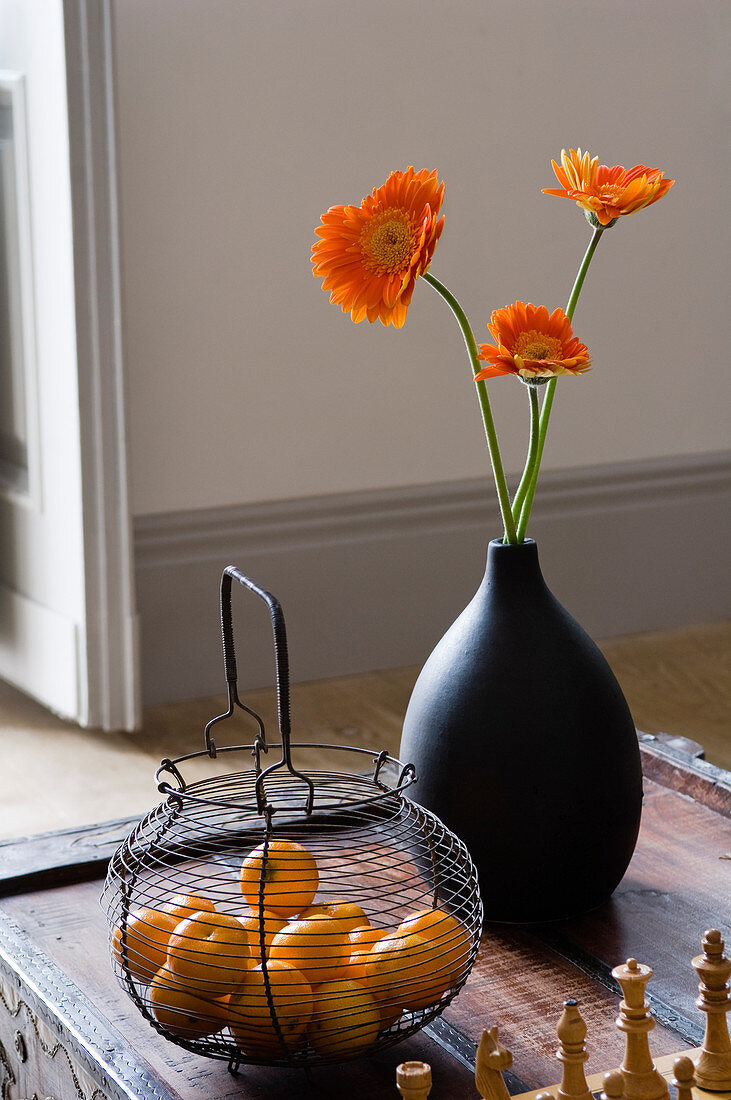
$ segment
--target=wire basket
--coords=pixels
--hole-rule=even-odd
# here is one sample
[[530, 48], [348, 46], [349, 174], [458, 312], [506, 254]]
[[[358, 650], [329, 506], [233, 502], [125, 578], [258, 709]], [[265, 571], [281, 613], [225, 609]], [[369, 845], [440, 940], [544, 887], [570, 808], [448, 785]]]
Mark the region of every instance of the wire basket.
[[[111, 962], [122, 986], [154, 1029], [186, 1050], [227, 1061], [232, 1072], [244, 1063], [303, 1067], [370, 1054], [405, 1039], [438, 1015], [465, 983], [479, 948], [482, 910], [475, 869], [464, 844], [434, 816], [404, 794], [416, 778], [413, 766], [369, 749], [290, 742], [289, 675], [284, 617], [278, 600], [230, 565], [221, 576], [221, 618], [229, 710], [207, 723], [204, 750], [162, 762], [155, 776], [165, 799], [140, 822], [111, 859], [102, 900], [109, 926]], [[234, 579], [267, 603], [273, 624], [280, 743], [268, 744], [263, 719], [239, 700], [231, 610], [231, 586]], [[253, 768], [187, 784], [179, 768], [188, 760], [229, 752], [250, 753]], [[258, 727], [252, 744], [218, 748], [213, 740], [213, 727], [239, 710], [246, 712]], [[292, 747], [300, 758], [322, 748], [350, 754], [349, 771], [298, 770], [292, 765]], [[262, 768], [262, 757], [275, 748], [282, 754], [276, 762]]]

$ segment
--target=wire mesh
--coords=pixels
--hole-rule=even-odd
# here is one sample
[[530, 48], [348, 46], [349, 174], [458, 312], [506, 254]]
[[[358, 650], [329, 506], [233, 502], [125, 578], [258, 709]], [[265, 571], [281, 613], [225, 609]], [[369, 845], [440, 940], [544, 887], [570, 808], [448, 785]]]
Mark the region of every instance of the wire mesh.
[[311, 771], [315, 797], [310, 815], [303, 814], [301, 784], [289, 771], [273, 776], [266, 792], [271, 813], [258, 813], [255, 792], [258, 773], [254, 770], [208, 779], [171, 794], [141, 821], [111, 860], [103, 897], [109, 923], [112, 964], [121, 983], [150, 1024], [180, 1046], [231, 1064], [304, 1065], [345, 1060], [400, 1042], [441, 1012], [464, 984], [478, 951], [482, 914], [474, 867], [464, 845], [436, 818], [380, 779], [343, 772]]

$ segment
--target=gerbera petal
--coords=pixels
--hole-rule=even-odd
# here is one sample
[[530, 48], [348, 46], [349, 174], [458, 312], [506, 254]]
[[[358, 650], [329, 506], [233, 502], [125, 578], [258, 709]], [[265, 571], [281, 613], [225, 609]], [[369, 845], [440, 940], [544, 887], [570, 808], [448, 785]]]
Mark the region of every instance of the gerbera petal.
[[383, 300], [385, 305], [389, 308], [393, 308], [396, 304], [402, 292], [402, 281], [398, 276], [394, 276], [386, 281], [383, 290]]
[[[397, 302], [396, 305], [389, 313], [390, 323], [397, 328], [401, 328], [405, 322], [407, 314], [407, 307], [401, 302]], [[383, 311], [381, 314], [381, 320], [384, 321]], [[384, 323], [388, 324], [389, 322], [385, 321]]]
[[474, 381], [480, 381], [489, 378], [503, 376], [512, 373], [509, 369], [492, 364], [480, 370], [474, 377]]

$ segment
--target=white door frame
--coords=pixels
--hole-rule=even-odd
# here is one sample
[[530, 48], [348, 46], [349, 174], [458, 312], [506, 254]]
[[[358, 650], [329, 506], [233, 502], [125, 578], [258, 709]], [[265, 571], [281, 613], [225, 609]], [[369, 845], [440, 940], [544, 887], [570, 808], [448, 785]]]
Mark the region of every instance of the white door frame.
[[78, 720], [82, 725], [110, 730], [133, 730], [141, 724], [141, 698], [131, 516], [129, 506], [126, 445], [113, 64], [111, 0], [63, 0], [68, 98], [81, 446], [86, 607], [85, 655], [88, 687], [81, 686]]

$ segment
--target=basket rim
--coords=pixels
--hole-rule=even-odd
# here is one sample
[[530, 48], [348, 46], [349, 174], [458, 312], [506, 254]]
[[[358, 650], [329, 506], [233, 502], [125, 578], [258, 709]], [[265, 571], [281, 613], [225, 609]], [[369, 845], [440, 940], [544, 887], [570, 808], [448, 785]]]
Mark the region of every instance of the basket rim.
[[[282, 767], [289, 783], [296, 780], [309, 785], [310, 794], [301, 810], [308, 818], [315, 808], [320, 812], [340, 812], [345, 808], [352, 809], [401, 796], [417, 779], [415, 767], [410, 763], [405, 764], [386, 750], [378, 750], [366, 747], [315, 742], [291, 742], [291, 748], [329, 750], [372, 757], [373, 772], [338, 771], [318, 769], [305, 774], [291, 768], [287, 759], [290, 743], [286, 744], [287, 754], [283, 753], [281, 759], [264, 769], [260, 766], [260, 752], [285, 748], [284, 742], [262, 744], [258, 737], [253, 743], [216, 748], [215, 755], [205, 749], [162, 760], [154, 775], [159, 792], [179, 802], [181, 806], [187, 803], [253, 812], [262, 817], [271, 816], [281, 808], [267, 800], [264, 781]], [[216, 774], [187, 783], [177, 765], [201, 758], [232, 752], [246, 752], [255, 758], [254, 766], [244, 772]], [[375, 792], [366, 797], [342, 798], [330, 803], [315, 803], [316, 780], [344, 780], [365, 786], [370, 784]], [[218, 798], [200, 792], [211, 786], [219, 785], [232, 776], [251, 782], [254, 800], [242, 802], [231, 798]], [[388, 764], [399, 773], [395, 786], [385, 782], [381, 773]], [[288, 801], [286, 809], [294, 813], [299, 808]], [[163, 778], [164, 773], [171, 774], [177, 786]]]

